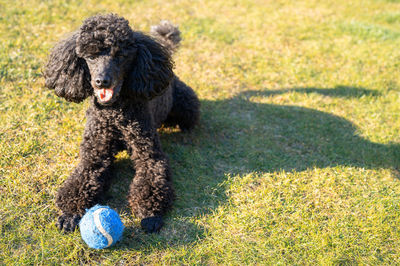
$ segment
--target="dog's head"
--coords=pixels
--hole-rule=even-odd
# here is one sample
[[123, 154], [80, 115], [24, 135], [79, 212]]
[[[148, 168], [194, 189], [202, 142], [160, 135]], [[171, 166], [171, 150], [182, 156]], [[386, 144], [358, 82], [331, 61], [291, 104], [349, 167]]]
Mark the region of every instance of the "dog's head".
[[80, 102], [90, 95], [95, 95], [97, 102], [102, 105], [110, 105], [121, 97], [133, 97], [148, 100], [162, 93], [168, 86], [173, 76], [172, 69], [173, 65], [169, 53], [158, 43], [148, 36], [132, 30], [127, 20], [114, 14], [92, 16], [85, 21], [79, 30], [66, 39], [57, 44], [52, 51], [44, 73], [47, 88], [54, 89], [57, 95], [65, 98], [69, 101]]

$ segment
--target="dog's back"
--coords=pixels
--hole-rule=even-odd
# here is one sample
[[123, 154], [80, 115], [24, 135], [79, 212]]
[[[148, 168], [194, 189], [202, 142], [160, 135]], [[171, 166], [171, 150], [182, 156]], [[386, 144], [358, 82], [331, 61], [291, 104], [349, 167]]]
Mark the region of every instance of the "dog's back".
[[[181, 39], [179, 28], [171, 23], [171, 22], [166, 20], [162, 20], [158, 25], [151, 26], [150, 32], [152, 36], [170, 52], [172, 55], [179, 47]], [[160, 127], [167, 117], [169, 112], [172, 108], [173, 100], [172, 96], [173, 94], [173, 81], [171, 85], [165, 91], [162, 95], [155, 98], [151, 100], [150, 105], [156, 127]], [[169, 110], [166, 114], [165, 110]]]

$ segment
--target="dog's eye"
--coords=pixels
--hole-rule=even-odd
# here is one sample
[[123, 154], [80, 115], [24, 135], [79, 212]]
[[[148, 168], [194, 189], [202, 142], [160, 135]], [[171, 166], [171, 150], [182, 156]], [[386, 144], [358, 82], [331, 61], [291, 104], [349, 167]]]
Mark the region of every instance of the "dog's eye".
[[91, 56], [87, 57], [87, 59], [91, 61], [95, 59], [95, 56]]

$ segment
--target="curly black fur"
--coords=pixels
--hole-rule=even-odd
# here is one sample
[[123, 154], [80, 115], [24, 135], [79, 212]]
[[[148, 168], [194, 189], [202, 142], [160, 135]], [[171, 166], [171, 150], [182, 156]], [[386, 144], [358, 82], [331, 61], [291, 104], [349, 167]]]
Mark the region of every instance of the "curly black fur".
[[150, 33], [158, 40], [163, 44], [163, 46], [167, 48], [167, 50], [171, 52], [171, 53], [176, 51], [179, 47], [180, 42], [181, 40], [179, 28], [175, 26], [168, 21], [166, 20], [162, 20], [159, 25], [155, 25], [151, 27], [151, 29]]
[[[59, 228], [68, 231], [74, 230], [85, 210], [96, 204], [104, 191], [105, 184], [111, 177], [111, 166], [117, 153], [124, 149], [128, 150], [135, 167], [135, 175], [130, 185], [128, 201], [133, 213], [142, 219], [142, 227], [148, 232], [158, 231], [163, 223], [161, 218], [171, 206], [174, 196], [168, 159], [162, 150], [158, 134], [156, 129], [164, 123], [168, 125], [178, 126], [183, 130], [190, 130], [198, 123], [199, 113], [199, 101], [193, 90], [177, 78], [173, 72], [172, 49], [176, 48], [180, 39], [178, 29], [172, 25], [169, 26], [163, 22], [161, 26], [153, 28], [153, 34], [159, 32], [157, 41], [142, 33], [134, 31], [130, 28], [128, 21], [114, 14], [94, 16], [85, 20], [80, 29], [55, 46], [51, 53], [44, 74], [47, 88], [54, 89], [57, 95], [69, 101], [80, 102], [91, 96], [91, 104], [87, 112], [87, 121], [80, 150], [80, 161], [78, 165], [59, 190], [56, 199], [56, 204], [62, 212], [58, 221]], [[175, 32], [169, 34], [165, 31], [167, 26]]]

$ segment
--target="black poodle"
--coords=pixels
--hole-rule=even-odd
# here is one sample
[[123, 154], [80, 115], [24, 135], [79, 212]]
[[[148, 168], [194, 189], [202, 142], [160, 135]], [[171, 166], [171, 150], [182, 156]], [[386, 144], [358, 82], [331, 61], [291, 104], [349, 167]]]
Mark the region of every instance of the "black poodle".
[[130, 185], [128, 201], [133, 213], [142, 219], [141, 226], [147, 232], [156, 232], [163, 226], [162, 216], [171, 207], [174, 196], [168, 159], [162, 150], [157, 130], [161, 125], [178, 126], [184, 131], [190, 131], [199, 120], [199, 101], [193, 90], [174, 75], [171, 54], [178, 46], [180, 39], [180, 33], [178, 29], [166, 21], [152, 28], [153, 37], [132, 30], [127, 20], [114, 14], [92, 16], [83, 22], [82, 26], [68, 38], [58, 43], [52, 51], [44, 73], [46, 87], [55, 90], [56, 95], [63, 97], [67, 100], [78, 103], [90, 96], [91, 104], [86, 114], [87, 120], [80, 149], [80, 162], [58, 192], [56, 203], [62, 212], [58, 219], [58, 227], [65, 231], [73, 231], [87, 208], [96, 204], [104, 191], [105, 185], [111, 177], [111, 166], [118, 152], [127, 149], [134, 164], [135, 174]]

